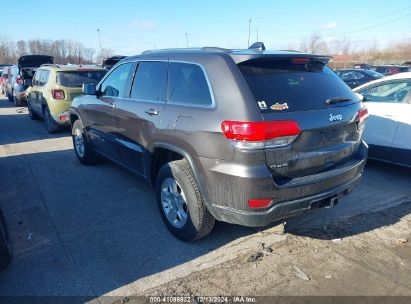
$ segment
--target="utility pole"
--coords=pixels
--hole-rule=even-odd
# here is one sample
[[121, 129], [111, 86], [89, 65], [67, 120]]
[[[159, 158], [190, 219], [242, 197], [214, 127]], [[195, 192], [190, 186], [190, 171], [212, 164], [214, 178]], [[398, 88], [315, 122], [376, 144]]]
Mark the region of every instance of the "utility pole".
[[186, 41], [186, 47], [187, 49], [189, 44], [188, 41], [188, 33], [185, 33]]
[[101, 39], [100, 33], [100, 29], [97, 29], [99, 40], [100, 54], [101, 56], [102, 52]]
[[251, 24], [252, 18], [250, 18], [249, 21], [249, 26], [248, 41], [248, 48], [250, 45], [251, 31]]

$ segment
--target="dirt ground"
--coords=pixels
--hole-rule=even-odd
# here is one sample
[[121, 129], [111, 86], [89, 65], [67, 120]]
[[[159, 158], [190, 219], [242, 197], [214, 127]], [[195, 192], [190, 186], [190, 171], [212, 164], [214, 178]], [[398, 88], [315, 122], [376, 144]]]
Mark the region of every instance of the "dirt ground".
[[[358, 215], [327, 225], [315, 231], [309, 228], [311, 234], [315, 234], [317, 238], [300, 236], [305, 231], [288, 231], [286, 223], [284, 237], [280, 242], [267, 243], [264, 247], [273, 249], [271, 254], [267, 253], [255, 262], [248, 262], [250, 255], [261, 251], [261, 244], [256, 243], [256, 250], [240, 256], [228, 262], [204, 271], [197, 272], [148, 291], [145, 295], [214, 295], [257, 295], [261, 296], [274, 295], [289, 296], [326, 295], [353, 296], [357, 295], [366, 296], [411, 296], [411, 290], [411, 218], [410, 214], [400, 219], [397, 223], [370, 231], [343, 238], [337, 236], [352, 234], [371, 222], [384, 222], [384, 218], [402, 214], [411, 208], [411, 202], [407, 201], [394, 208], [378, 212]], [[280, 235], [274, 228], [260, 233], [272, 234], [273, 241]], [[300, 269], [303, 274], [298, 275]]]

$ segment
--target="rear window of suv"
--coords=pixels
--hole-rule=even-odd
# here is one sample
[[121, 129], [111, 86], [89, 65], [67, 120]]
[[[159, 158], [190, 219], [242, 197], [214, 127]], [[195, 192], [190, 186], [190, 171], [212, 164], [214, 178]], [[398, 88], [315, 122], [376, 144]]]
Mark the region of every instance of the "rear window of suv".
[[356, 102], [358, 99], [348, 86], [328, 67], [319, 62], [314, 62], [306, 64], [296, 63], [292, 63], [291, 60], [279, 60], [255, 59], [238, 64], [238, 67], [243, 75], [258, 105], [263, 112], [288, 112], [310, 110], [322, 108], [327, 108], [325, 101], [332, 98], [341, 97], [347, 97]]
[[86, 82], [93, 82], [98, 83], [103, 77], [106, 73], [106, 71], [98, 70], [92, 70], [88, 71], [75, 71], [57, 72], [57, 83], [63, 86], [68, 87], [80, 87]]

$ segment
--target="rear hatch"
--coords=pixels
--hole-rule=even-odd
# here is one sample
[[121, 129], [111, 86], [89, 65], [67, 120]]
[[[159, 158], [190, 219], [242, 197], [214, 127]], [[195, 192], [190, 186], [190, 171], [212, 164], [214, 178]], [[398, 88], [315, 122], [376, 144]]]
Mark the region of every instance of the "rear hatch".
[[18, 59], [18, 65], [19, 69], [26, 68], [32, 68], [39, 67], [43, 64], [52, 64], [54, 59], [52, 56], [44, 55], [25, 55], [27, 56], [23, 56]]
[[355, 161], [355, 156], [359, 147], [362, 132], [357, 121], [361, 104], [358, 97], [349, 88], [325, 63], [331, 58], [299, 55], [293, 55], [289, 58], [283, 57], [260, 57], [237, 63], [259, 107], [264, 121], [292, 121], [297, 122], [301, 132], [290, 144], [278, 147], [265, 149], [266, 163], [278, 184], [287, 183], [291, 179], [329, 170]]
[[[22, 80], [23, 85], [24, 89], [28, 89], [28, 84], [26, 83], [31, 83], [31, 81], [37, 68], [44, 64], [52, 64], [54, 59], [52, 56], [44, 55], [25, 55], [27, 56], [23, 56], [18, 59], [18, 67], [20, 75], [20, 77]], [[27, 82], [24, 81], [29, 81]]]
[[78, 68], [80, 69], [74, 70], [58, 71], [56, 74], [56, 79], [58, 84], [62, 87], [62, 91], [64, 91], [64, 95], [66, 100], [72, 100], [77, 96], [81, 95], [82, 87], [83, 83], [88, 82], [93, 82], [96, 84], [103, 78], [106, 73], [106, 70], [100, 69]]

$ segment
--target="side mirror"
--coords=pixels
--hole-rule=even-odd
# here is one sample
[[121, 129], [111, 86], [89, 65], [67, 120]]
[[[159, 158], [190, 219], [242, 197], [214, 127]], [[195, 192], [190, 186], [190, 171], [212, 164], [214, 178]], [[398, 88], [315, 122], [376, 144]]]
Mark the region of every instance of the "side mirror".
[[23, 83], [25, 87], [26, 86], [32, 86], [32, 79], [24, 79]]
[[82, 88], [82, 93], [86, 95], [96, 95], [96, 86], [94, 82], [85, 82], [87, 83], [83, 83]]

